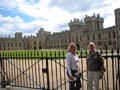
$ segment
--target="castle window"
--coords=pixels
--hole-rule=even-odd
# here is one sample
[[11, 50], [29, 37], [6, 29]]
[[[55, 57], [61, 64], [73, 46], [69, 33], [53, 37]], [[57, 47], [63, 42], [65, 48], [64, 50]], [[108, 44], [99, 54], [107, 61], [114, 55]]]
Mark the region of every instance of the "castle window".
[[65, 39], [65, 43], [67, 43], [67, 39]]
[[35, 50], [38, 48], [34, 47], [34, 51]]
[[98, 45], [101, 46], [102, 44], [101, 40], [100, 42], [99, 40]]
[[115, 44], [113, 45], [116, 45], [116, 41], [112, 42]]
[[13, 43], [11, 43], [12, 48], [13, 47]]
[[21, 47], [21, 43], [19, 43], [19, 47]]
[[115, 32], [113, 32], [113, 38], [117, 37], [115, 36]]
[[109, 40], [108, 43], [108, 45], [112, 45], [112, 41]]
[[87, 35], [87, 39], [89, 42], [89, 35]]
[[95, 35], [93, 33], [93, 40], [95, 40]]
[[39, 42], [39, 46], [41, 44], [40, 40]]
[[9, 44], [8, 42], [8, 46], [9, 48]]
[[16, 48], [17, 47], [17, 43], [15, 43]]
[[111, 33], [109, 31], [108, 36], [109, 40], [111, 37]]
[[62, 39], [61, 42], [62, 43], [63, 43]]
[[74, 38], [72, 38], [72, 42], [74, 42]]
[[[4, 46], [5, 48], [5, 44], [4, 42]], [[4, 50], [5, 50], [5, 49], [4, 48]]]
[[76, 42], [78, 42], [78, 37], [76, 35]]
[[101, 34], [99, 32], [98, 37], [99, 41], [101, 38]]
[[69, 38], [69, 44], [71, 42], [71, 38]]
[[36, 41], [35, 40], [34, 45], [36, 45]]

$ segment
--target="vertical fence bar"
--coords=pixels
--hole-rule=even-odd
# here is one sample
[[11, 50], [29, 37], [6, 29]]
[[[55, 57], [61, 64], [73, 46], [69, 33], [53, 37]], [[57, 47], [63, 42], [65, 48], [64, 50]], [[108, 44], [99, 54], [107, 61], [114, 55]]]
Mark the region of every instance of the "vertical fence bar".
[[106, 68], [107, 80], [107, 87], [106, 85], [107, 89], [108, 90], [109, 90], [109, 78], [108, 74], [109, 76], [108, 69], [108, 53], [107, 48], [105, 48], [105, 52], [106, 62]]
[[[0, 67], [1, 68], [1, 65], [2, 58], [1, 51], [0, 53]], [[0, 74], [1, 76], [2, 77], [2, 69], [1, 69], [0, 69]], [[1, 77], [0, 79], [0, 86], [2, 81], [1, 80], [2, 79]]]
[[[89, 52], [88, 52], [86, 48], [84, 55], [85, 53], [86, 59]], [[87, 80], [88, 82], [88, 70], [87, 71], [86, 70], [87, 74], [86, 77], [87, 75]], [[82, 54], [84, 52], [82, 49]], [[86, 60], [86, 65], [87, 65], [87, 61]], [[86, 83], [86, 88], [87, 86], [87, 82]], [[84, 56], [85, 55], [81, 56], [84, 57]], [[86, 67], [87, 70], [87, 66]]]
[[[19, 86], [22, 86], [22, 77], [21, 77], [21, 71], [22, 71], [22, 68], [21, 67], [20, 53], [19, 52], [13, 52], [13, 58], [17, 60], [17, 65], [16, 66], [17, 66], [16, 70], [17, 70], [18, 74], [17, 76], [19, 77], [17, 79], [18, 80], [18, 84]], [[19, 76], [18, 76], [19, 75]]]
[[[14, 79], [14, 77], [16, 77], [15, 67], [16, 63], [15, 65], [15, 60], [12, 56], [11, 58], [12, 54], [13, 53], [8, 53], [8, 58], [9, 56], [8, 61], [10, 58], [11, 62], [11, 70], [13, 73], [12, 77], [13, 76], [13, 79]], [[16, 80], [17, 79], [13, 80], [14, 81], [14, 84], [17, 85], [16, 82], [18, 81]]]
[[[60, 74], [59, 72], [60, 76], [59, 74], [60, 79], [59, 77], [60, 81], [59, 79], [60, 83], [60, 86], [61, 84], [62, 85], [62, 81], [61, 72], [61, 65], [59, 65]], [[58, 55], [59, 61], [58, 59], [59, 63], [60, 64], [61, 64], [60, 55], [60, 51], [58, 51]], [[62, 86], [61, 87], [61, 90], [62, 90]]]
[[5, 58], [2, 62], [3, 68], [3, 72], [5, 80], [4, 83], [6, 87], [8, 80], [6, 70], [6, 63], [4, 63], [8, 60], [6, 59]]
[[1, 87], [2, 85], [2, 64], [1, 64], [3, 56], [2, 57], [2, 53], [0, 53], [0, 69], [1, 67], [0, 71], [1, 75], [0, 82]]
[[52, 56], [52, 51], [50, 51], [50, 55], [51, 59], [50, 58], [51, 66], [51, 78], [52, 82], [51, 80], [52, 86], [52, 90], [54, 90], [54, 84], [53, 77], [54, 79], [53, 74], [53, 66], [52, 59], [53, 61]]
[[111, 56], [112, 62], [112, 72], [113, 84], [113, 90], [115, 90], [115, 85], [114, 87], [115, 82], [114, 84], [115, 80], [114, 77], [115, 79], [114, 74], [114, 59], [113, 54], [114, 56], [113, 52], [114, 53], [113, 49], [111, 50], [112, 58]]
[[[80, 51], [80, 56], [81, 62], [80, 60], [81, 64], [81, 69], [80, 67], [82, 74], [83, 72], [83, 58], [81, 58], [83, 54], [81, 48]], [[84, 81], [82, 76], [82, 82], [81, 82], [83, 86], [82, 90], [84, 89]]]
[[17, 53], [16, 51], [15, 55], [16, 53], [15, 57], [18, 61], [19, 62], [19, 66], [18, 66], [20, 70], [19, 71], [20, 77], [19, 75], [20, 81], [20, 86], [22, 86], [22, 82], [21, 71], [22, 71], [21, 66], [20, 53], [20, 52]]
[[[33, 52], [31, 50], [31, 67], [33, 64]], [[32, 81], [34, 81], [34, 76], [33, 67], [32, 69], [32, 73], [31, 78], [32, 76]], [[32, 88], [34, 88], [34, 82], [32, 82]]]
[[39, 88], [41, 88], [41, 79], [40, 81], [41, 76], [40, 78], [41, 72], [40, 74], [41, 70], [39, 62], [40, 63], [41, 63], [40, 60], [41, 62], [40, 58], [39, 54], [40, 55], [38, 51], [37, 52], [37, 57], [39, 61], [38, 66], [38, 77], [37, 81], [38, 79]]
[[[30, 52], [28, 51], [27, 53], [28, 65], [30, 68]], [[31, 87], [31, 83], [29, 79], [28, 81], [29, 85], [29, 87]], [[31, 73], [29, 69], [29, 76], [30, 78], [30, 73]]]
[[[16, 58], [16, 65], [20, 70], [19, 63], [19, 59]], [[15, 55], [13, 51], [11, 54], [11, 58], [15, 59]], [[20, 86], [20, 78], [18, 78], [17, 81], [18, 86]], [[16, 67], [17, 72], [16, 70], [17, 74], [18, 75], [19, 75], [19, 71]]]
[[118, 69], [116, 77], [116, 90], [120, 90], [120, 52], [118, 47], [117, 51], [117, 55], [118, 63]]
[[[34, 74], [35, 74], [36, 85], [35, 84], [36, 88], [38, 84], [37, 75], [38, 74], [36, 66], [38, 64], [35, 64], [35, 70]], [[36, 51], [34, 51], [34, 61], [38, 62], [36, 61], [40, 62], [39, 61], [36, 57]], [[35, 72], [36, 72], [37, 73], [35, 73]]]
[[66, 64], [65, 64], [66, 60], [64, 59], [65, 53], [64, 51], [62, 52], [63, 62], [64, 67], [65, 65], [64, 69], [64, 77], [65, 85], [65, 89], [63, 90], [67, 90], [67, 87], [66, 82], [67, 84], [66, 79]]
[[1, 87], [4, 88], [6, 87], [5, 83], [5, 79], [4, 76], [5, 78], [4, 73], [4, 66], [3, 68], [4, 64], [3, 66], [4, 58], [5, 56], [3, 54], [3, 57], [0, 61], [1, 73], [0, 71], [1, 75]]
[[119, 85], [118, 89], [120, 90], [120, 50], [117, 51], [119, 51], [118, 64], [118, 85]]
[[23, 59], [22, 55], [23, 57], [22, 52], [20, 52], [20, 56], [18, 57], [20, 57], [21, 65], [20, 67], [22, 67], [21, 75], [22, 81], [22, 86], [25, 87], [25, 81], [24, 83], [25, 78], [24, 80], [24, 74], [25, 68]]
[[10, 73], [11, 76], [12, 84], [14, 85], [16, 84], [12, 82], [14, 82], [13, 77], [14, 79], [13, 74], [13, 69], [15, 68], [12, 67], [13, 61], [12, 57], [10, 60], [8, 58], [10, 65], [11, 63], [10, 70], [11, 75]]
[[[58, 86], [58, 77], [57, 72], [58, 68], [57, 67], [57, 63], [55, 63], [56, 73], [56, 82], [57, 88]], [[55, 56], [55, 62], [57, 62], [57, 60], [56, 55], [57, 57], [56, 50], [54, 54]], [[57, 89], [58, 90], [58, 88]]]
[[[104, 84], [103, 84], [105, 80], [104, 81], [105, 77], [105, 73], [102, 79], [102, 90], [104, 90]], [[103, 53], [102, 49], [101, 48], [100, 50], [101, 56]], [[104, 59], [103, 58], [103, 60], [104, 60]]]
[[[28, 69], [28, 63], [27, 60], [28, 62], [27, 54], [25, 51], [24, 53], [25, 65]], [[29, 87], [28, 84], [28, 82], [27, 77], [26, 77], [25, 81], [26, 79], [26, 86]], [[29, 76], [28, 75], [28, 73], [26, 71], [26, 76]]]
[[47, 73], [46, 71], [47, 77], [47, 90], [50, 90], [50, 86], [49, 77], [49, 67], [48, 56], [47, 58], [48, 55], [46, 51], [46, 67]]
[[[65, 83], [66, 88], [64, 89], [67, 90], [67, 83]], [[64, 63], [65, 65], [67, 64], [65, 64], [66, 60], [65, 58]], [[64, 69], [65, 74], [66, 74], [66, 70]], [[63, 55], [64, 57], [65, 55], [65, 51]], [[65, 82], [67, 79], [68, 78], [65, 78]], [[68, 66], [66, 66], [64, 66], [66, 67]]]
[[[43, 84], [43, 89], [45, 89], [45, 77], [43, 72], [42, 74], [43, 80], [42, 78]], [[43, 54], [43, 50], [41, 53], [42, 65], [42, 69], [44, 66], [44, 61]]]

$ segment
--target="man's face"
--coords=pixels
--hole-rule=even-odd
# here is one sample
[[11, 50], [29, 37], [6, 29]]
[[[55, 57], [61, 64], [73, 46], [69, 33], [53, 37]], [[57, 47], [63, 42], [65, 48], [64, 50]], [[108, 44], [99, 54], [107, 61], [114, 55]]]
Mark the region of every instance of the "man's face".
[[89, 47], [90, 51], [94, 51], [95, 47], [94, 45], [90, 44]]

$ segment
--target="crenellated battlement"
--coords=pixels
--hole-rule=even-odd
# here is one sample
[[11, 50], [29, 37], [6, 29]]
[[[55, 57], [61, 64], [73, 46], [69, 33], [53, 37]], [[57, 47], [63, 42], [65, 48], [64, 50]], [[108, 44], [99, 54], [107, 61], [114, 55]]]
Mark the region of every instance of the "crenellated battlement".
[[100, 18], [100, 14], [95, 14], [95, 13], [91, 16], [89, 16], [85, 15], [84, 21], [97, 21], [104, 22], [104, 20], [101, 16]]
[[83, 21], [76, 18], [75, 17], [72, 21], [71, 19], [69, 25], [83, 25], [84, 24]]

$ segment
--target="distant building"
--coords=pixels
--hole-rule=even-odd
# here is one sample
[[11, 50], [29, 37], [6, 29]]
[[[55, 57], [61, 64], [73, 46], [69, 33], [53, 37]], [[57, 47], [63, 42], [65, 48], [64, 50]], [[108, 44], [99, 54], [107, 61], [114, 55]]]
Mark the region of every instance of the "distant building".
[[113, 26], [106, 28], [103, 27], [104, 20], [99, 14], [91, 16], [85, 16], [84, 21], [80, 21], [80, 20], [75, 18], [75, 19], [70, 21], [69, 24], [70, 30], [66, 30], [62, 32], [56, 33], [51, 34], [51, 32], [44, 31], [43, 27], [42, 29], [41, 27], [37, 34], [36, 32], [36, 36], [34, 36], [22, 37], [22, 32], [16, 32], [15, 34], [15, 38], [9, 38], [11, 37], [5, 38], [0, 38], [0, 50], [31, 50], [48, 49], [67, 49], [68, 44], [71, 42], [75, 42], [77, 45], [78, 49], [86, 49], [89, 42], [92, 41], [96, 43], [98, 49], [99, 48], [103, 48], [101, 49], [109, 48], [107, 49], [115, 48], [113, 49], [120, 48], [120, 8], [119, 8], [115, 10], [115, 26]]

